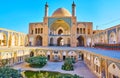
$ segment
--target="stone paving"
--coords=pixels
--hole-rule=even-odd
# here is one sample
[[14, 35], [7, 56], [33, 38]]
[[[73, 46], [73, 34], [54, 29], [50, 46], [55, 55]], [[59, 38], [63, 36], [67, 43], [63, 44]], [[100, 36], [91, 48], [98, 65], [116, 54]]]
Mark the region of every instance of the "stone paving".
[[63, 65], [63, 62], [49, 62], [42, 68], [33, 68], [29, 67], [27, 63], [24, 63], [13, 66], [13, 68], [17, 69], [26, 70], [38, 71], [42, 70], [51, 71], [55, 71], [59, 72], [64, 73], [76, 74], [80, 76], [83, 76], [85, 78], [97, 78], [88, 68], [84, 63], [83, 61], [80, 61], [74, 64], [74, 71], [67, 71], [61, 70], [61, 66]]

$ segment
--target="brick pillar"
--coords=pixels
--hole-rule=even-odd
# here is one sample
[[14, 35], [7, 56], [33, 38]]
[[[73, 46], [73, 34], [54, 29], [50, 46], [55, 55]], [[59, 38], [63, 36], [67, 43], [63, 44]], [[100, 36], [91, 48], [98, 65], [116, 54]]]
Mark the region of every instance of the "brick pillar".
[[62, 51], [60, 51], [60, 60], [63, 61], [63, 58]]
[[108, 73], [108, 68], [107, 59], [105, 59], [105, 70], [106, 78], [109, 78]]
[[50, 61], [53, 61], [53, 54], [52, 56], [53, 51], [50, 51]]
[[79, 52], [77, 50], [76, 55], [77, 53], [76, 57], [76, 61], [78, 61], [79, 56]]

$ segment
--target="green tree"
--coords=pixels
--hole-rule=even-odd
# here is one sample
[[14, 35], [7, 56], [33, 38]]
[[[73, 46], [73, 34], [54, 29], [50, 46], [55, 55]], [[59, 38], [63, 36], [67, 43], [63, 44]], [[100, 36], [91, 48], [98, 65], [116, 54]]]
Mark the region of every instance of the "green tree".
[[66, 58], [64, 64], [63, 66], [62, 64], [62, 69], [65, 70], [69, 71], [72, 70], [73, 70], [73, 59], [71, 58]]
[[18, 71], [18, 70], [13, 69], [8, 66], [5, 65], [9, 62], [8, 61], [6, 58], [5, 60], [1, 60], [0, 63], [0, 78], [12, 78], [10, 77], [15, 78], [20, 78], [21, 75], [20, 74]]
[[20, 75], [17, 70], [11, 68], [6, 66], [2, 67], [0, 67], [0, 78], [11, 78], [9, 77], [16, 78], [20, 78]]
[[40, 68], [44, 66], [45, 64], [46, 66], [47, 61], [47, 57], [43, 56], [38, 56], [34, 57], [30, 57], [25, 60], [28, 64], [29, 63], [31, 67], [36, 67]]

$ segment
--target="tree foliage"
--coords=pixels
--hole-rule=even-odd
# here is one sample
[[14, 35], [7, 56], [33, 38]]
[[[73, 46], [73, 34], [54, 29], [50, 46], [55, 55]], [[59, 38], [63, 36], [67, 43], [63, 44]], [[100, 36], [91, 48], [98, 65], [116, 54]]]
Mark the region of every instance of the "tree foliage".
[[45, 64], [46, 66], [47, 61], [47, 57], [43, 56], [38, 56], [34, 57], [30, 57], [25, 60], [28, 64], [29, 63], [31, 67], [36, 67], [40, 68], [44, 66]]
[[62, 69], [64, 70], [71, 71], [69, 70], [74, 70], [73, 66], [73, 62], [74, 64], [75, 62], [73, 58], [66, 58], [64, 64], [63, 66], [62, 64]]
[[66, 74], [65, 74], [57, 72], [43, 71], [25, 71], [25, 74], [27, 78], [84, 78], [82, 77], [81, 77], [75, 74], [76, 75]]
[[3, 67], [0, 67], [0, 78], [20, 78], [20, 73], [18, 72], [19, 71], [6, 66]]

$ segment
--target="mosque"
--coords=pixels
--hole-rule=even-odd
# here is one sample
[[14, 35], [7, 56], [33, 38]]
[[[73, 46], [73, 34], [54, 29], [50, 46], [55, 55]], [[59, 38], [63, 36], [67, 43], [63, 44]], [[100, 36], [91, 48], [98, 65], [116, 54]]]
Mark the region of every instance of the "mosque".
[[[49, 7], [47, 3], [45, 5], [45, 12], [43, 20], [43, 22], [31, 23], [29, 25], [29, 33], [27, 34], [6, 29], [0, 28], [0, 60], [8, 60], [8, 64], [6, 64], [11, 66], [19, 63], [24, 62], [25, 58], [39, 55], [43, 55], [48, 57], [48, 60], [53, 61], [63, 61], [68, 57], [73, 58], [77, 61], [83, 60], [89, 68], [94, 74], [100, 78], [120, 78], [120, 52], [115, 50], [108, 50], [98, 49], [94, 48], [95, 44], [106, 44], [119, 45], [120, 43], [120, 25], [117, 25], [110, 28], [108, 28], [104, 30], [93, 30], [93, 23], [91, 22], [80, 22], [77, 20], [76, 11], [76, 6], [74, 2], [72, 4], [72, 13], [70, 13], [67, 9], [63, 8], [59, 8], [53, 12], [52, 16], [48, 16], [49, 11]], [[120, 48], [118, 45], [118, 49]]]

